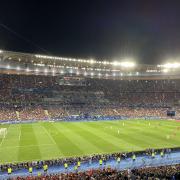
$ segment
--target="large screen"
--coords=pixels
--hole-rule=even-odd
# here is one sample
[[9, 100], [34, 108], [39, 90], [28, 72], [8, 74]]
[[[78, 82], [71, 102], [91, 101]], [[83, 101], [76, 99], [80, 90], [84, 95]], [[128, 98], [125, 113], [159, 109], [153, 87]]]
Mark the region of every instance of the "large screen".
[[168, 110], [167, 112], [167, 116], [175, 116], [176, 114], [177, 113], [173, 110]]
[[69, 77], [65, 76], [67, 77], [61, 77], [63, 78], [59, 79], [59, 85], [75, 86], [87, 86], [88, 84], [88, 83], [84, 78], [80, 77], [73, 77], [67, 76]]

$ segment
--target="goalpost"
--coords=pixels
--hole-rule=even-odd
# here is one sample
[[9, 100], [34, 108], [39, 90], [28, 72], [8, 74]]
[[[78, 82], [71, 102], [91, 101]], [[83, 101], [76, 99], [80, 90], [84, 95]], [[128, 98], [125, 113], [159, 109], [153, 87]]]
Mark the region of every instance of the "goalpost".
[[3, 137], [1, 138], [5, 138], [5, 137], [7, 133], [7, 128], [0, 128], [0, 138]]

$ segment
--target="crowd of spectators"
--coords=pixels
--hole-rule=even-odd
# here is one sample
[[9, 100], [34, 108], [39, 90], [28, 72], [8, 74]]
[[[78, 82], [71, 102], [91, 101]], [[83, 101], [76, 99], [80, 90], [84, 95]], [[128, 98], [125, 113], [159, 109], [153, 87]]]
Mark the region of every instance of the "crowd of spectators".
[[87, 171], [82, 172], [66, 173], [54, 174], [46, 175], [48, 174], [36, 176], [35, 177], [31, 176], [25, 177], [9, 178], [9, 180], [17, 179], [18, 180], [121, 180], [119, 179], [126, 180], [167, 180], [169, 179], [176, 180], [180, 179], [180, 165], [168, 165], [170, 166], [150, 167], [146, 167], [142, 168], [136, 169], [129, 170], [131, 169], [121, 171], [116, 169], [108, 168], [98, 169], [94, 169]]
[[81, 86], [69, 85], [64, 85], [60, 83], [61, 79], [59, 77], [47, 76], [42, 76], [4, 75], [0, 75], [0, 84], [2, 88], [0, 91], [0, 102], [5, 104], [9, 102], [19, 104], [28, 104], [39, 103], [39, 104], [46, 103], [54, 103], [58, 101], [64, 104], [84, 103], [87, 104], [114, 104], [142, 106], [153, 106], [153, 104], [157, 106], [166, 106], [170, 104], [175, 102], [180, 96], [180, 80], [140, 80], [139, 81], [135, 80], [127, 81], [129, 80], [119, 80], [87, 79], [87, 83]]
[[0, 120], [33, 120], [60, 119], [69, 116], [77, 115], [94, 116], [116, 116], [139, 117], [166, 117], [166, 113], [167, 109], [176, 106], [177, 117], [180, 117], [179, 113], [180, 85], [180, 80], [135, 80], [127, 81], [129, 80], [87, 79], [85, 83], [77, 85], [62, 85], [60, 77], [47, 76], [5, 75], [1, 74], [0, 77], [0, 83], [1, 87], [0, 94]]
[[113, 160], [117, 161], [118, 158], [123, 159], [132, 158], [134, 154], [136, 156], [143, 155], [148, 157], [152, 157], [152, 153], [159, 154], [162, 152], [164, 153], [162, 154], [169, 154], [173, 151], [175, 151], [179, 150], [179, 148], [173, 149], [168, 149], [170, 148], [167, 149], [162, 149], [156, 150], [152, 149], [148, 149], [145, 151], [141, 151], [134, 153], [135, 152], [131, 152], [125, 153], [127, 152], [121, 153], [103, 154], [97, 154], [78, 157], [61, 158], [57, 159], [48, 160], [42, 161], [44, 160], [38, 161], [27, 162], [17, 163], [13, 163], [0, 165], [0, 171], [3, 172], [7, 172], [8, 168], [11, 167], [12, 169], [12, 171], [14, 171], [22, 169], [27, 169], [30, 167], [32, 167], [38, 169], [42, 169], [44, 165], [48, 165], [48, 167], [53, 166], [64, 166], [65, 163], [67, 163], [69, 167], [71, 165], [75, 165], [78, 163], [76, 162], [87, 163], [90, 165], [95, 162], [99, 162], [100, 158], [104, 164], [109, 160]]
[[27, 169], [30, 167], [32, 167], [38, 169], [42, 169], [43, 167], [43, 165], [47, 164], [48, 166], [48, 167], [56, 165], [60, 166], [64, 166], [64, 163], [67, 163], [69, 167], [69, 165], [75, 165], [79, 161], [82, 163], [87, 163], [91, 164], [94, 162], [98, 162], [101, 158], [105, 161], [112, 159], [116, 160], [119, 157], [124, 158], [131, 157], [132, 155], [132, 153], [115, 153], [111, 154], [96, 154], [89, 156], [74, 157], [66, 158], [57, 159], [42, 161], [25, 162], [19, 163], [15, 163], [0, 165], [0, 171], [5, 172], [7, 172], [7, 170], [10, 166], [11, 167], [13, 171], [19, 170], [24, 168]]
[[[16, 121], [25, 120], [65, 120], [71, 117], [77, 117], [83, 119], [89, 118], [95, 119], [99, 117], [111, 117], [132, 118], [164, 118], [162, 119], [168, 118], [167, 115], [167, 110], [169, 110], [169, 108], [160, 108], [134, 107], [118, 107], [110, 106], [112, 107], [100, 106], [96, 107], [92, 106], [78, 107], [70, 106], [62, 107], [64, 106], [59, 106], [51, 107], [53, 106], [45, 107], [42, 106], [38, 105], [40, 106], [35, 106], [20, 108], [1, 108], [0, 111], [0, 120], [6, 120], [11, 121], [18, 120]], [[175, 108], [177, 109], [172, 109], [176, 111], [176, 119], [180, 118], [180, 108]]]

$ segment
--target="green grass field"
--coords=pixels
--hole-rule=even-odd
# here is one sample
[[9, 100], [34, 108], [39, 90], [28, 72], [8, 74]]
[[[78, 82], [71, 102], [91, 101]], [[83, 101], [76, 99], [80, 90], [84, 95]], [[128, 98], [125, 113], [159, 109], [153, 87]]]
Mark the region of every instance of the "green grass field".
[[105, 153], [131, 151], [143, 150], [147, 148], [180, 147], [180, 122], [164, 120], [153, 120], [149, 121], [141, 120], [130, 120], [126, 121], [115, 121], [81, 122], [40, 122], [29, 124], [22, 124], [0, 125], [0, 128], [7, 127], [7, 134], [5, 138], [0, 137], [0, 163], [14, 162], [45, 159], [51, 159], [60, 157], [79, 156], [97, 153]]

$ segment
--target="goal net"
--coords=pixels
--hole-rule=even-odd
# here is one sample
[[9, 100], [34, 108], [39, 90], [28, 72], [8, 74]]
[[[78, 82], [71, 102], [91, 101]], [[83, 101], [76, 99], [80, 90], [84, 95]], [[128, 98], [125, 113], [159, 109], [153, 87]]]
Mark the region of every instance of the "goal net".
[[0, 138], [4, 138], [6, 136], [7, 132], [7, 128], [0, 128]]

